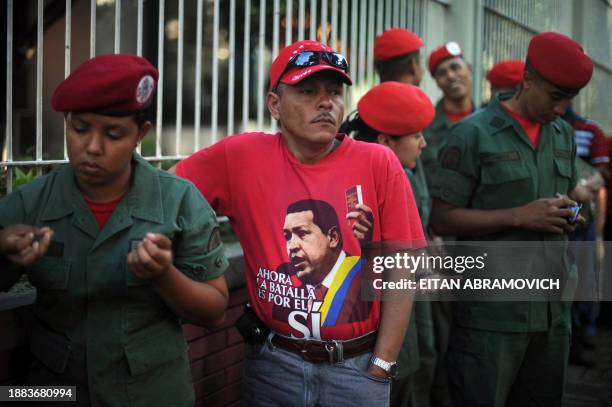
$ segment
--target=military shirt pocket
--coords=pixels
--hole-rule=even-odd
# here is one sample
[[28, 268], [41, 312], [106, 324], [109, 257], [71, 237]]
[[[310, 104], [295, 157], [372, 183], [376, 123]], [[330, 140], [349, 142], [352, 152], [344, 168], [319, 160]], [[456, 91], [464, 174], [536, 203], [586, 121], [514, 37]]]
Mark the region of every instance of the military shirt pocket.
[[130, 341], [124, 349], [131, 376], [138, 376], [155, 369], [167, 363], [178, 359], [182, 357], [186, 359], [187, 346], [179, 326], [176, 331], [170, 331], [162, 332], [155, 335], [142, 335], [136, 340]]
[[144, 279], [137, 277], [130, 269], [126, 262], [123, 267], [124, 269], [125, 276], [126, 282], [127, 287], [137, 287], [145, 285], [149, 284], [148, 283], [148, 281]]
[[570, 161], [566, 158], [560, 158], [556, 156], [554, 159], [555, 173], [555, 178], [556, 192], [566, 194], [570, 192], [568, 191], [571, 177], [572, 174]]
[[30, 335], [30, 348], [34, 356], [44, 365], [55, 373], [63, 373], [66, 369], [72, 350], [71, 344], [65, 336], [51, 331], [43, 326], [38, 322], [33, 322]]
[[66, 290], [68, 286], [71, 265], [70, 261], [65, 260], [60, 258], [56, 258], [44, 256], [35, 262], [29, 269], [28, 277], [32, 285], [39, 289], [56, 290]]
[[495, 184], [499, 184], [518, 181], [530, 178], [530, 174], [524, 163], [520, 159], [519, 153], [515, 151], [510, 152], [488, 153], [480, 153], [480, 159], [482, 167], [481, 180], [482, 184], [488, 185]]

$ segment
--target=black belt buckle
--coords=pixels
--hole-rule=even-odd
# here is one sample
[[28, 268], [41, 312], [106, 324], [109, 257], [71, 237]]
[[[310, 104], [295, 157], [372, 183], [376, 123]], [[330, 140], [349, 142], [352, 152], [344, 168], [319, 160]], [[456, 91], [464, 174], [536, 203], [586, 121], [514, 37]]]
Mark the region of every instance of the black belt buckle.
[[325, 342], [324, 346], [327, 353], [329, 357], [329, 363], [333, 365], [333, 364], [344, 363], [344, 358], [343, 345], [342, 341], [334, 340]]

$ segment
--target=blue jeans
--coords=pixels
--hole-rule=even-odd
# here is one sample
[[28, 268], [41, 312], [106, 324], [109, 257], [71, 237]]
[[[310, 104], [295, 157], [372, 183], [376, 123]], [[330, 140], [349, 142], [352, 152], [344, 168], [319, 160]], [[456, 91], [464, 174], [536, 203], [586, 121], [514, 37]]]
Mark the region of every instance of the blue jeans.
[[248, 406], [331, 406], [336, 407], [344, 405], [361, 406], [389, 406], [390, 381], [368, 375], [367, 370], [371, 353], [364, 354], [333, 365], [326, 363], [312, 363], [304, 360], [296, 354], [275, 347], [268, 341], [259, 349], [247, 347], [243, 384], [243, 405]]

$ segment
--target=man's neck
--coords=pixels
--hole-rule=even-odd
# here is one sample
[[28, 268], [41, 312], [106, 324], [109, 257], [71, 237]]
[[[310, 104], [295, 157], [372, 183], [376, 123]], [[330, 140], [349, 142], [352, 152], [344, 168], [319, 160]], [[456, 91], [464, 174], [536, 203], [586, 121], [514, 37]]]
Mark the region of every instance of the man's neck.
[[460, 99], [452, 100], [447, 98], [443, 98], [443, 106], [445, 111], [451, 113], [460, 113], [469, 112], [473, 110], [473, 106], [471, 98], [468, 94], [466, 97]]
[[529, 120], [531, 120], [525, 107], [521, 100], [519, 98], [519, 94], [517, 94], [512, 97], [504, 102], [503, 102], [507, 108], [513, 112], [518, 114], [523, 117]]
[[416, 76], [410, 73], [405, 73], [405, 74], [398, 78], [397, 77], [397, 82], [399, 82], [415, 86], [419, 86]]
[[300, 143], [297, 141], [283, 135], [283, 138], [289, 151], [303, 164], [315, 164], [324, 158], [336, 149], [340, 145], [340, 141], [336, 137], [328, 144]]

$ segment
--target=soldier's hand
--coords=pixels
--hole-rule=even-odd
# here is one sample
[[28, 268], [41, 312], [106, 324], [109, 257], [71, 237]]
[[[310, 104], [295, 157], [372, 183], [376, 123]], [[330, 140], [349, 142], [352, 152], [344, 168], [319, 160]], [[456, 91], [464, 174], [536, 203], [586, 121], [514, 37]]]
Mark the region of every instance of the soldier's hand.
[[363, 204], [357, 204], [356, 207], [358, 211], [349, 212], [346, 216], [348, 220], [355, 220], [352, 225], [352, 231], [354, 236], [359, 240], [360, 244], [368, 243], [372, 241], [373, 231], [373, 212], [369, 207]]
[[138, 245], [128, 255], [127, 260], [130, 271], [139, 278], [146, 280], [156, 280], [166, 275], [169, 271], [172, 265], [173, 257], [171, 240], [163, 234], [148, 233]]
[[49, 227], [38, 228], [28, 225], [19, 224], [12, 225], [0, 230], [0, 254], [16, 265], [23, 266], [28, 266], [32, 264], [47, 252], [53, 232]]
[[572, 233], [577, 225], [568, 223], [568, 219], [572, 216], [572, 212], [569, 207], [575, 205], [575, 201], [571, 200], [567, 196], [557, 195], [556, 197], [539, 199], [517, 209], [518, 226], [533, 231], [557, 234]]

